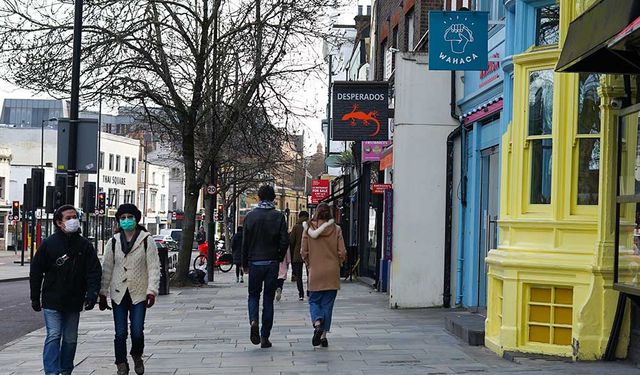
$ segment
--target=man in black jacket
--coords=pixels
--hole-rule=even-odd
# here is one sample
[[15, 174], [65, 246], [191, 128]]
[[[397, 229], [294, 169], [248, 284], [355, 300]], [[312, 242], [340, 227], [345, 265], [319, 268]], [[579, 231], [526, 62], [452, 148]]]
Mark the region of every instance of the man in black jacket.
[[[275, 193], [273, 187], [266, 185], [259, 188], [258, 194], [260, 201], [259, 205], [246, 216], [244, 223], [242, 249], [242, 265], [245, 273], [249, 272], [248, 294], [249, 292], [248, 306], [251, 329], [250, 339], [253, 344], [260, 344], [262, 348], [268, 348], [272, 346], [269, 337], [273, 322], [274, 309], [273, 304], [277, 287], [277, 280], [280, 262], [284, 259], [289, 243], [286, 220], [282, 212], [275, 209]], [[259, 314], [259, 299], [264, 284], [262, 327], [260, 331], [258, 326]]]
[[43, 362], [45, 374], [71, 374], [76, 350], [79, 318], [81, 309], [91, 310], [95, 305], [100, 287], [101, 277], [101, 266], [93, 245], [79, 233], [80, 225], [77, 212], [73, 206], [66, 205], [57, 209], [54, 215], [55, 233], [44, 240], [32, 260], [30, 268], [30, 284], [32, 308], [37, 312], [44, 310], [44, 318], [47, 331], [43, 353]]

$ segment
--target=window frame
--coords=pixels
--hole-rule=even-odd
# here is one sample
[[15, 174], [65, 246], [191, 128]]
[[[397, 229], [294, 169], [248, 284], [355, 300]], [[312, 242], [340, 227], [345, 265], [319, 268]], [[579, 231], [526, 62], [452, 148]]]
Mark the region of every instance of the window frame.
[[[602, 149], [602, 134], [603, 118], [602, 97], [600, 97], [600, 128], [598, 133], [579, 133], [580, 124], [579, 123], [579, 103], [576, 102], [575, 109], [572, 114], [572, 121], [573, 125], [571, 129], [573, 137], [573, 143], [571, 149], [572, 165], [571, 182], [572, 186], [571, 191], [571, 215], [593, 215], [597, 214], [597, 209], [601, 203], [600, 188], [600, 175], [602, 167], [601, 164], [599, 169], [598, 194], [598, 204], [578, 204], [578, 188], [580, 169], [580, 146], [581, 140], [590, 139], [595, 139], [600, 141], [600, 146]], [[576, 101], [580, 100], [580, 74], [575, 74], [573, 78], [573, 85]], [[602, 84], [602, 80], [603, 76], [601, 74], [599, 90]]]
[[129, 167], [130, 157], [126, 156], [125, 156], [124, 161], [124, 171], [125, 173], [129, 173]]
[[114, 169], [114, 155], [110, 153], [109, 156], [109, 171], [113, 171]]
[[[552, 65], [544, 64], [546, 65], [532, 66], [528, 67], [523, 71], [526, 78], [526, 84], [524, 88], [525, 98], [524, 137], [524, 146], [525, 150], [524, 155], [523, 176], [525, 183], [523, 190], [523, 209], [524, 213], [550, 213], [556, 191], [554, 181], [554, 172], [557, 168], [557, 163], [554, 162], [555, 156], [557, 152], [556, 137], [554, 130], [557, 126], [557, 116], [558, 110], [553, 110], [551, 117], [551, 133], [542, 135], [529, 135], [529, 124], [529, 94], [531, 83], [530, 81], [531, 73], [538, 71], [549, 70], [553, 75], [552, 109], [557, 108], [556, 102], [557, 98], [557, 91], [555, 87], [558, 78]], [[549, 203], [531, 203], [532, 183], [533, 151], [532, 142], [551, 139], [551, 192]]]
[[556, 6], [559, 12], [562, 11], [560, 6], [556, 1], [552, 1], [533, 5], [533, 23], [534, 27], [533, 34], [533, 46], [536, 48], [556, 48], [561, 46], [561, 19], [562, 15], [559, 13], [558, 20], [557, 43], [541, 44], [538, 43], [539, 39], [540, 24], [539, 23], [539, 13], [543, 8], [547, 7]]
[[121, 157], [120, 155], [116, 155], [115, 160], [115, 171], [118, 172], [121, 170]]

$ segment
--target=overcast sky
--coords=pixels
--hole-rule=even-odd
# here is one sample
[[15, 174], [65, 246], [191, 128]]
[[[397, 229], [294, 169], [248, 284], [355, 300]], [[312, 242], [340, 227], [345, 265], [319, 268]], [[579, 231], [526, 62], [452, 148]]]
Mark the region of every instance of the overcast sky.
[[[321, 77], [314, 77], [308, 81], [306, 85], [301, 90], [304, 100], [310, 107], [315, 108], [315, 113], [309, 113], [310, 117], [305, 117], [302, 121], [305, 125], [305, 136], [306, 154], [315, 153], [317, 143], [324, 143], [321, 128], [321, 121], [325, 116], [327, 100], [327, 85], [326, 78]], [[5, 81], [0, 81], [0, 102], [7, 98], [31, 98], [50, 99], [50, 97], [44, 94], [37, 94], [33, 92], [19, 88]], [[347, 7], [339, 10], [339, 14], [337, 20], [337, 24], [354, 24], [354, 17], [357, 13], [357, 4], [364, 5], [371, 4], [371, 0], [348, 0], [351, 4]], [[312, 48], [319, 54], [322, 48], [322, 41], [319, 40]], [[326, 77], [326, 73], [322, 75]]]

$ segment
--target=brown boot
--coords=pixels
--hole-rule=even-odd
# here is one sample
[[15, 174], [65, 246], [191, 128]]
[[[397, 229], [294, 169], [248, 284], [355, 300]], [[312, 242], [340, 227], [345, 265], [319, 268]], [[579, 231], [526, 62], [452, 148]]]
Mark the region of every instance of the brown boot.
[[116, 364], [117, 368], [117, 375], [128, 375], [129, 373], [129, 368], [128, 363], [125, 362], [123, 363]]
[[132, 356], [134, 363], [134, 368], [135, 372], [137, 375], [141, 375], [144, 374], [144, 360], [143, 362], [142, 356]]

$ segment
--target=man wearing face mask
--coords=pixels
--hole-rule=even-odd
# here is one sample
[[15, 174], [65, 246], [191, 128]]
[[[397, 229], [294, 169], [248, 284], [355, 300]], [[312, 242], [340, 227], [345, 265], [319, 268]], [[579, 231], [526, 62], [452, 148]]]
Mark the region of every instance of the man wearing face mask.
[[43, 353], [44, 374], [66, 375], [72, 373], [77, 341], [79, 317], [81, 309], [90, 310], [95, 306], [100, 286], [101, 274], [101, 266], [92, 243], [80, 235], [80, 225], [76, 209], [70, 205], [64, 205], [57, 209], [54, 215], [55, 232], [42, 242], [32, 260], [30, 268], [30, 284], [32, 308], [37, 312], [44, 310], [44, 319], [47, 332]]
[[130, 354], [133, 359], [135, 374], [144, 374], [143, 350], [144, 346], [144, 323], [147, 309], [153, 306], [159, 289], [160, 265], [158, 254], [155, 242], [145, 228], [139, 224], [142, 214], [134, 204], [121, 204], [115, 215], [119, 225], [118, 231], [109, 241], [106, 246], [103, 262], [103, 271], [100, 293], [100, 310], [108, 309], [107, 294], [111, 297], [112, 302], [115, 331], [114, 347], [115, 351], [115, 362], [118, 375], [129, 375], [129, 365], [127, 359], [127, 349], [128, 323], [130, 323], [131, 335], [131, 349]]

